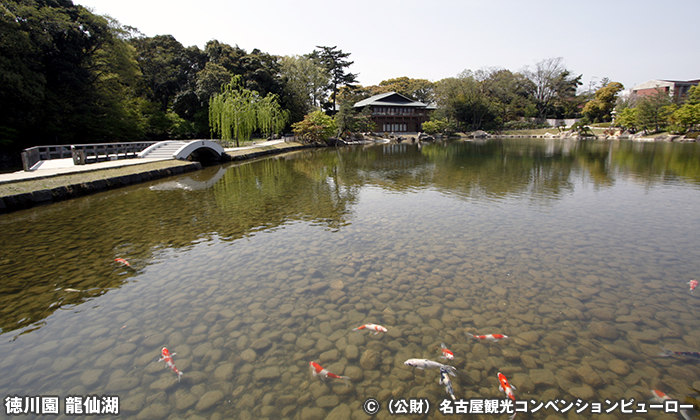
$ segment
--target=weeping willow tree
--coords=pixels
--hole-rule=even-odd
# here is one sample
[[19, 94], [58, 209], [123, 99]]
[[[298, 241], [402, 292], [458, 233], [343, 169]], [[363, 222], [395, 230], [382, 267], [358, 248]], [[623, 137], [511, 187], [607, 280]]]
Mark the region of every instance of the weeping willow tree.
[[262, 133], [268, 135], [279, 134], [285, 126], [289, 118], [289, 111], [282, 109], [278, 102], [278, 95], [270, 93], [267, 96], [258, 102], [257, 115], [258, 127]]
[[216, 95], [210, 99], [209, 114], [210, 129], [213, 137], [217, 133], [224, 141], [236, 140], [236, 147], [240, 146], [239, 141], [248, 141], [257, 129], [266, 134], [279, 133], [284, 127], [288, 119], [288, 111], [282, 110], [277, 101], [277, 95], [269, 94], [263, 99], [257, 92], [243, 88], [240, 76], [233, 76], [231, 82], [222, 86], [222, 92]]

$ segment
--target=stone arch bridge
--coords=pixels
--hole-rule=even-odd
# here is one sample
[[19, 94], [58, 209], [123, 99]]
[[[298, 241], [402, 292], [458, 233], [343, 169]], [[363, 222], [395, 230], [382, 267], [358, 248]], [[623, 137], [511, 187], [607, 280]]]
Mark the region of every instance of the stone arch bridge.
[[155, 143], [137, 154], [139, 158], [172, 158], [181, 160], [185, 160], [189, 159], [201, 161], [213, 161], [222, 160], [224, 157], [224, 148], [214, 141], [206, 140], [180, 141], [168, 140]]

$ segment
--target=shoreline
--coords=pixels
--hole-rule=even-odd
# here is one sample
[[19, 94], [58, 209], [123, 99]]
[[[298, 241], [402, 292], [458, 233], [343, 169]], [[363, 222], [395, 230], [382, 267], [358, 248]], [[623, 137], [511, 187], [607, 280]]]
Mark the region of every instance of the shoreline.
[[[204, 167], [198, 162], [171, 160], [138, 163], [129, 162], [117, 167], [96, 167], [70, 173], [60, 173], [39, 175], [29, 178], [3, 181], [0, 185], [0, 214], [26, 209], [39, 205], [71, 199], [141, 183], [199, 170]], [[224, 162], [249, 160], [265, 156], [285, 153], [311, 147], [297, 143], [281, 143], [272, 145], [262, 144], [256, 147], [227, 150]], [[101, 165], [92, 164], [85, 166]]]

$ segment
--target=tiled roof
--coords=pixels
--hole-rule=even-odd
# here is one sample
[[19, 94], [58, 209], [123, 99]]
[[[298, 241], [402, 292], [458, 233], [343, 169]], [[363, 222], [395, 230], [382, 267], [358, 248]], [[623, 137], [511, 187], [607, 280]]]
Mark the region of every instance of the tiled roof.
[[415, 107], [420, 107], [425, 108], [429, 106], [419, 101], [413, 101], [405, 96], [395, 92], [389, 92], [387, 93], [379, 94], [363, 100], [354, 104], [354, 108], [364, 107], [369, 105], [382, 106], [392, 106]]

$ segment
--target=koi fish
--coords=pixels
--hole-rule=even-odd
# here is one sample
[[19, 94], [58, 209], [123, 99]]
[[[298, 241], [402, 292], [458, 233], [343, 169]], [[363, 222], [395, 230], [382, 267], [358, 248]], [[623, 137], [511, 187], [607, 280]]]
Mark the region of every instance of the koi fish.
[[508, 336], [501, 334], [476, 335], [474, 335], [469, 333], [465, 333], [468, 337], [477, 339], [482, 340], [496, 342], [502, 339], [506, 339], [509, 337]]
[[129, 262], [126, 260], [122, 258], [116, 258], [114, 261], [122, 264], [126, 266], [130, 266]]
[[161, 358], [157, 361], [165, 361], [166, 368], [171, 368], [178, 376], [178, 382], [180, 382], [180, 378], [184, 372], [179, 371], [176, 367], [172, 358], [176, 353], [171, 354], [167, 348], [163, 347], [161, 354]]
[[700, 353], [696, 352], [678, 352], [669, 350], [662, 347], [661, 346], [662, 352], [658, 354], [661, 357], [667, 357], [671, 356], [675, 354], [676, 355], [686, 356], [696, 358], [700, 358]]
[[455, 397], [451, 379], [449, 377], [451, 373], [448, 369], [441, 367], [440, 370], [440, 376], [439, 385], [444, 385], [446, 392], [450, 395], [453, 400], [456, 400], [456, 397]]
[[347, 387], [349, 387], [349, 382], [350, 378], [346, 376], [340, 376], [330, 372], [322, 367], [318, 364], [314, 362], [310, 362], [310, 368], [314, 377], [320, 376], [321, 379], [325, 381], [326, 378], [343, 379]]
[[[514, 393], [513, 392], [516, 388], [509, 383], [506, 377], [502, 373], [498, 372], [499, 387], [499, 391], [504, 392], [509, 399], [515, 401]], [[511, 420], [515, 417], [517, 413], [515, 413], [508, 418]]]
[[455, 374], [456, 368], [452, 366], [446, 365], [427, 359], [409, 359], [404, 362], [404, 366], [405, 365], [417, 368], [422, 370], [426, 368], [438, 368], [447, 370], [451, 376], [456, 376]]
[[366, 324], [352, 330], [353, 331], [358, 331], [364, 329], [372, 330], [375, 331], [374, 335], [376, 335], [380, 332], [387, 332], [386, 328], [380, 325], [372, 324]]
[[441, 345], [442, 356], [438, 357], [441, 358], [443, 358], [447, 360], [451, 360], [454, 359], [454, 355], [453, 352], [448, 349], [447, 348], [443, 342]]
[[690, 287], [690, 292], [693, 293], [693, 291], [699, 284], [699, 282], [698, 281], [693, 279], [694, 280], [691, 280], [687, 283]]
[[[669, 397], [664, 393], [660, 391], [651, 389], [652, 397], [652, 399], [651, 397], [652, 402], [660, 403], [664, 403], [665, 400], [671, 400], [671, 398]], [[687, 420], [691, 420], [691, 419], [686, 410], [682, 409], [678, 410], [682, 416]]]

